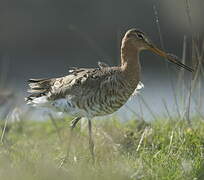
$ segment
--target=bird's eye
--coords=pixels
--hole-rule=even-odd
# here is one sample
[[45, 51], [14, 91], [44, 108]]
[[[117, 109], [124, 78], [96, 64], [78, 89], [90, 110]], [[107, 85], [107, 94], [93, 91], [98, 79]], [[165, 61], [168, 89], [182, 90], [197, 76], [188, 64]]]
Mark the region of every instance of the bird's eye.
[[137, 34], [138, 38], [140, 39], [144, 39], [143, 35], [141, 34]]

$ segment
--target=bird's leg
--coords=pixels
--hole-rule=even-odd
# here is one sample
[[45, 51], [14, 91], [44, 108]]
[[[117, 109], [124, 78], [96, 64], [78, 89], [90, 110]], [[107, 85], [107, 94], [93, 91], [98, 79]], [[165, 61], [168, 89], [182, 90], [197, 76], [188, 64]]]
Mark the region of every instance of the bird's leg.
[[72, 131], [74, 129], [76, 125], [79, 121], [81, 118], [82, 117], [78, 117], [74, 118], [71, 122], [70, 127]]
[[95, 161], [94, 150], [94, 143], [92, 135], [92, 126], [91, 119], [88, 119], [88, 123], [89, 137], [89, 144], [90, 152], [92, 156], [93, 162]]
[[67, 158], [68, 160], [70, 150], [73, 137], [73, 130], [78, 122], [81, 118], [82, 117], [78, 117], [74, 118], [71, 122], [70, 127], [71, 128], [70, 133], [70, 138], [68, 143], [67, 152], [66, 156], [63, 158], [59, 166], [60, 169], [62, 167], [65, 162], [66, 164]]
[[52, 123], [56, 130], [59, 138], [60, 142], [62, 142], [62, 138], [60, 133], [60, 129], [59, 129], [57, 124], [56, 121], [56, 120], [50, 112], [49, 114], [48, 114], [52, 122]]
[[71, 127], [70, 134], [70, 138], [68, 146], [67, 154], [67, 158], [69, 155], [70, 147], [72, 142], [73, 136], [73, 130], [78, 122], [81, 118], [82, 117], [78, 117], [74, 118], [71, 122], [70, 129]]

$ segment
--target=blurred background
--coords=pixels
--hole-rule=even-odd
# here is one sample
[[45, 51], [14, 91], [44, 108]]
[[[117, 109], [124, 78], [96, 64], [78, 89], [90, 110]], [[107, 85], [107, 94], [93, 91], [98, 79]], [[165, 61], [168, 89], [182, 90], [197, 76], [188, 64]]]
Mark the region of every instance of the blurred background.
[[[23, 105], [23, 96], [26, 95], [27, 79], [32, 78], [56, 77], [68, 74], [68, 68], [73, 66], [86, 67], [96, 67], [98, 61], [103, 61], [110, 65], [117, 65], [120, 60], [120, 45], [121, 39], [125, 32], [130, 28], [138, 28], [146, 33], [150, 38], [158, 47], [162, 46], [167, 51], [182, 57], [184, 42], [185, 42], [186, 65], [192, 66], [191, 56], [192, 52], [191, 42], [192, 30], [188, 20], [188, 12], [186, 0], [125, 0], [91, 0], [87, 1], [79, 0], [0, 0], [0, 52], [1, 86], [5, 89], [16, 89], [15, 92], [21, 92], [20, 101]], [[176, 81], [179, 69], [173, 65], [167, 65], [163, 59], [149, 52], [141, 52], [142, 76], [142, 81], [145, 88], [141, 90], [142, 100], [138, 97], [131, 100], [130, 105], [132, 110], [128, 110], [124, 108], [124, 112], [134, 111], [143, 115], [145, 119], [152, 118], [151, 111], [158, 113], [158, 114], [166, 112], [164, 104], [172, 111], [176, 111], [175, 98], [171, 83]], [[199, 33], [202, 40], [204, 27], [203, 14], [204, 0], [191, 0], [189, 3], [191, 18], [194, 32]], [[144, 101], [152, 109], [149, 111], [147, 106], [143, 104], [141, 106], [145, 106], [142, 112], [139, 101]], [[185, 74], [188, 88], [188, 82], [191, 78], [191, 74], [187, 72]], [[159, 28], [157, 23], [159, 18]], [[189, 91], [183, 91], [184, 94]], [[129, 117], [122, 117], [126, 119]]]

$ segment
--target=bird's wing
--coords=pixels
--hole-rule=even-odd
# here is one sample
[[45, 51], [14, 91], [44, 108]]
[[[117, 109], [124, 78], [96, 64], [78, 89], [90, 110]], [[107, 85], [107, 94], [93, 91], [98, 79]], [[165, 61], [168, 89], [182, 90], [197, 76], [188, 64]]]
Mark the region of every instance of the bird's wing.
[[29, 82], [30, 89], [27, 91], [32, 94], [28, 97], [26, 99], [27, 102], [32, 101], [33, 99], [46, 96], [48, 99], [53, 100], [64, 98], [70, 95], [73, 96], [79, 96], [85, 93], [85, 92], [92, 91], [95, 89], [100, 88], [101, 83], [107, 81], [107, 76], [109, 80], [110, 78], [114, 73], [112, 68], [95, 68], [91, 69], [85, 68], [72, 68], [69, 72], [71, 73], [70, 74], [64, 77], [48, 79], [31, 79], [27, 82]]
[[99, 61], [98, 64], [98, 65], [100, 69], [110, 67], [109, 65], [103, 62]]

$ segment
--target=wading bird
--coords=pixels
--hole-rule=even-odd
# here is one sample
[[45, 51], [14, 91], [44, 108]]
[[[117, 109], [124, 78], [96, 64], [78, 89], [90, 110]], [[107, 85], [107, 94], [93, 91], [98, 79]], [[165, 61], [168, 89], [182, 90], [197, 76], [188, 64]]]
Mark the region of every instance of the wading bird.
[[142, 50], [149, 50], [177, 65], [193, 73], [193, 69], [181, 63], [176, 56], [166, 53], [155, 46], [146, 35], [146, 34], [136, 29], [131, 29], [127, 31], [122, 40], [121, 49], [121, 62], [119, 66], [110, 67], [103, 63], [99, 63], [99, 68], [74, 68], [71, 70], [69, 75], [63, 77], [47, 79], [32, 79], [28, 80], [30, 88], [28, 92], [33, 93], [26, 98], [27, 104], [31, 104], [35, 106], [45, 106], [53, 108], [59, 111], [68, 113], [76, 117], [71, 123], [71, 128], [73, 129], [82, 116], [88, 118], [89, 141], [89, 147], [92, 155], [94, 158], [94, 144], [92, 136], [92, 126], [91, 121], [93, 117], [106, 115], [114, 112], [126, 103], [129, 98], [138, 87], [140, 80], [140, 64], [139, 55]]

